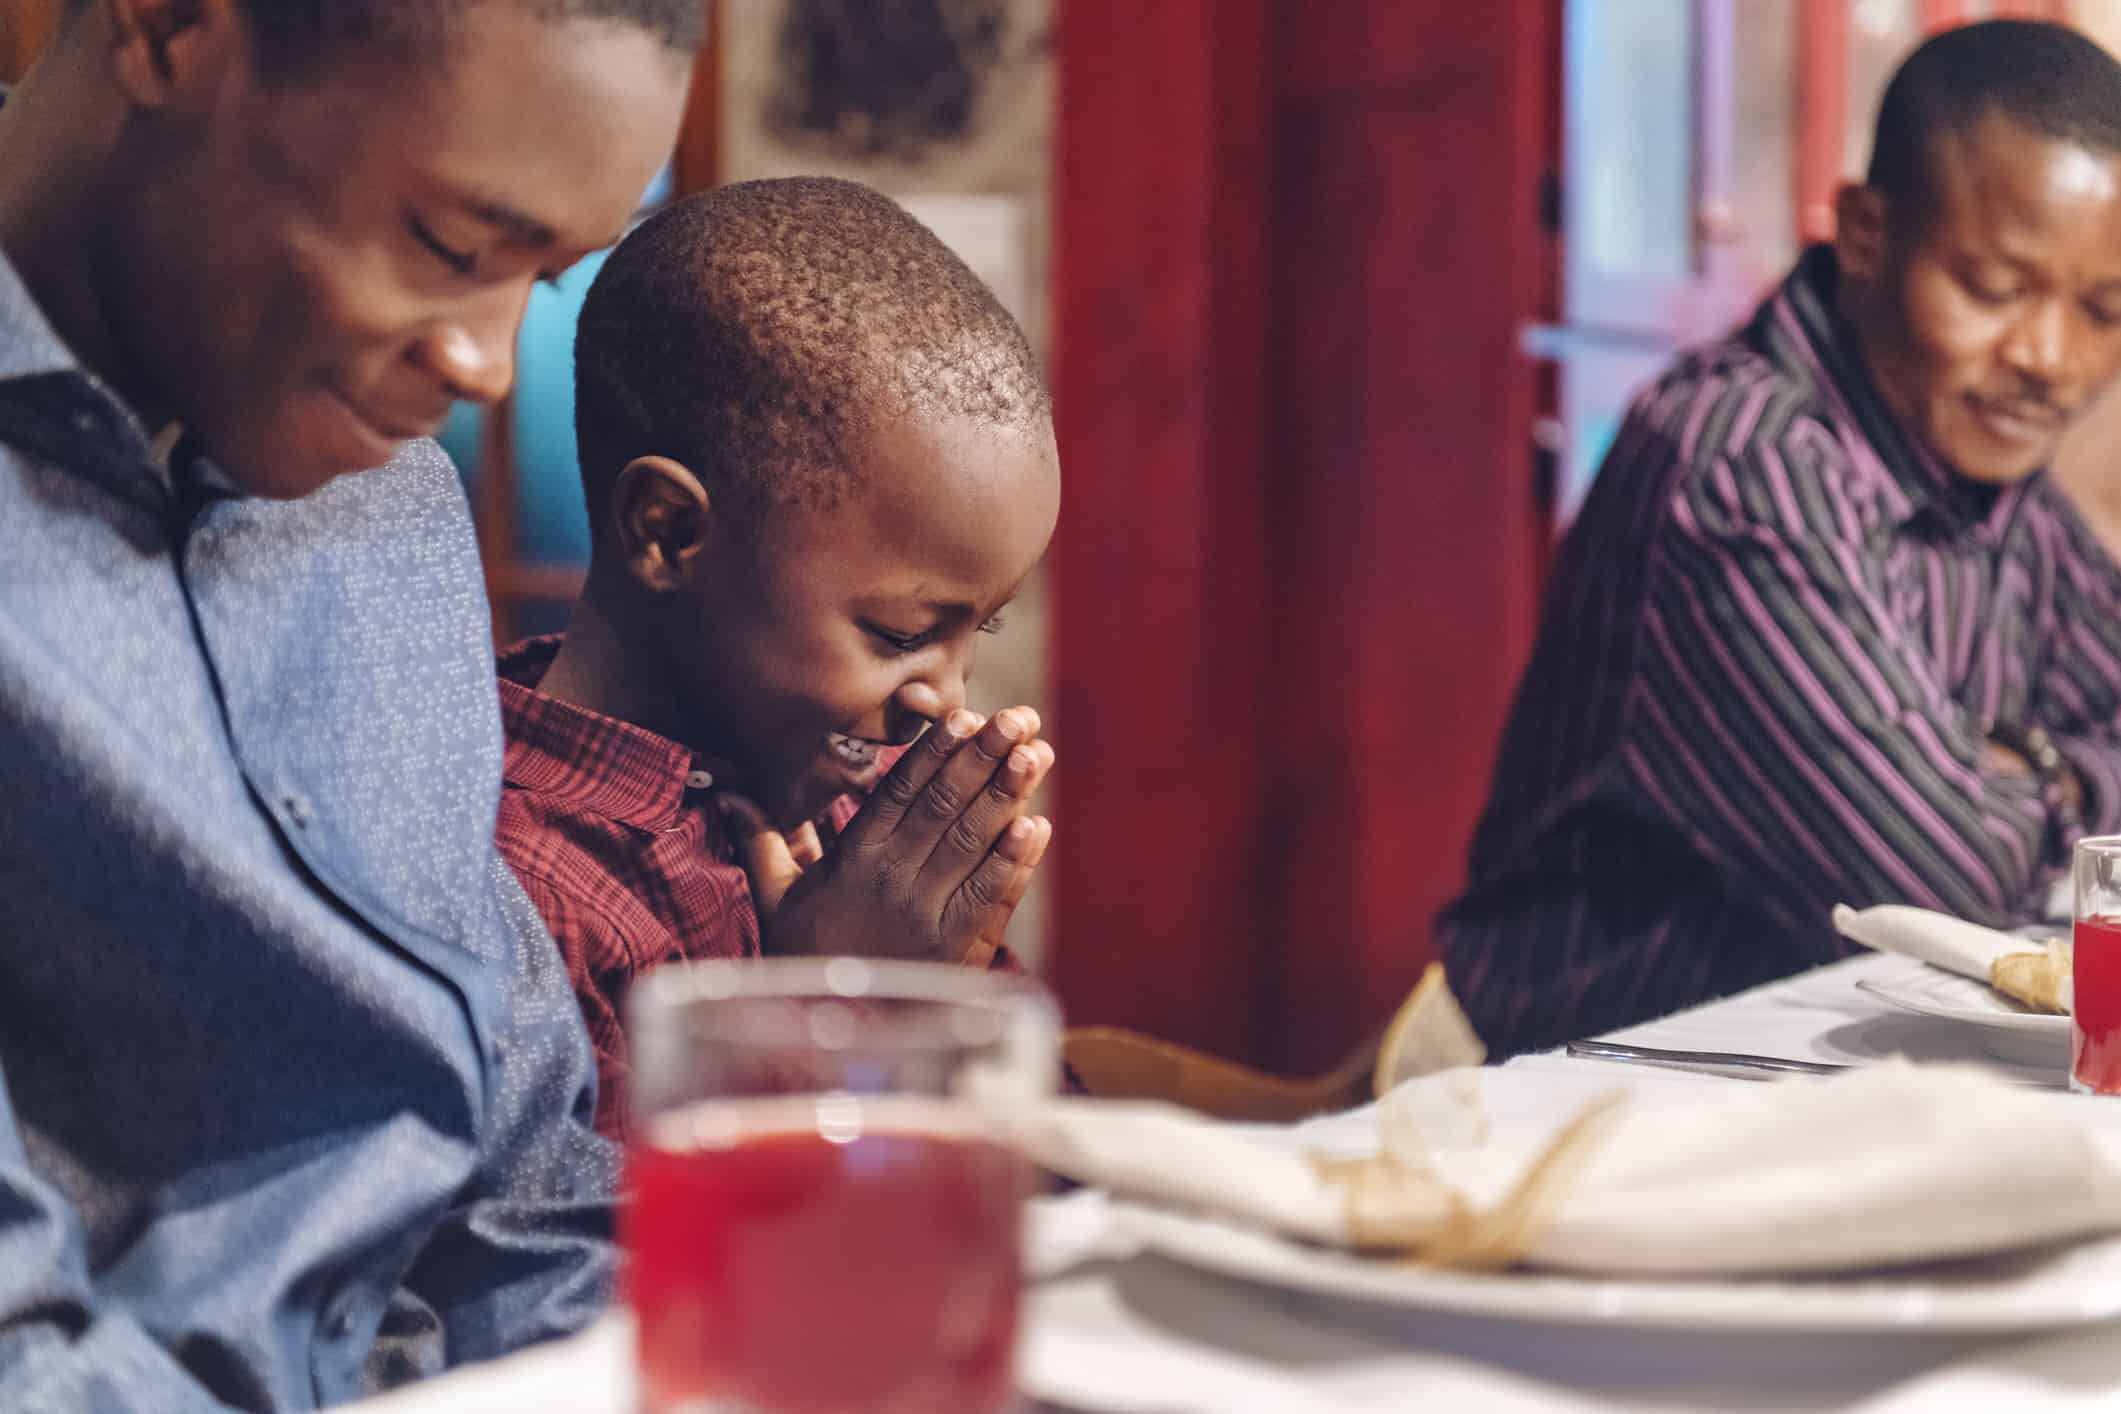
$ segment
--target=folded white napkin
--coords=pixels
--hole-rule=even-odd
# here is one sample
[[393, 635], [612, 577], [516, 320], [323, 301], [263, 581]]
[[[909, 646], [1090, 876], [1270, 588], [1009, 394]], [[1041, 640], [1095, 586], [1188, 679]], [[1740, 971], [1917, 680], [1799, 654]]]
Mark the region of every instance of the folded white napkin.
[[1910, 906], [1878, 905], [1860, 911], [1839, 904], [1831, 915], [1836, 930], [1846, 938], [1878, 950], [1908, 956], [1945, 970], [1988, 983], [1991, 977], [1991, 963], [2007, 954], [2042, 950], [2038, 941], [1981, 926], [1946, 914]]
[[1477, 1121], [1499, 1087], [1541, 1083], [1536, 1072], [1454, 1071], [1406, 1082], [1379, 1106], [1378, 1157], [1356, 1161], [1310, 1156], [1292, 1145], [1165, 1106], [1070, 1100], [1017, 1109], [1009, 1118], [1018, 1145], [1040, 1164], [1121, 1197], [1203, 1210], [1313, 1242], [1467, 1265], [1529, 1264], [1591, 1272], [1683, 1275], [1821, 1272], [1972, 1256], [2121, 1230], [2121, 1125], [2097, 1123], [2084, 1100], [2014, 1087], [1978, 1071], [1888, 1064], [1833, 1077], [1690, 1093], [1667, 1088], [1621, 1091], [1572, 1119], [1483, 1134]]

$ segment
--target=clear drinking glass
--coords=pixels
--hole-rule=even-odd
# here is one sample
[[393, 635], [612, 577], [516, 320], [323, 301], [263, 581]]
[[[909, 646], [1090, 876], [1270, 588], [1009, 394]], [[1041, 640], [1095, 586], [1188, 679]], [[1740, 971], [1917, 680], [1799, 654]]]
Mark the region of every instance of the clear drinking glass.
[[1058, 1067], [1059, 1014], [1047, 992], [1030, 978], [953, 966], [839, 959], [715, 961], [663, 968], [636, 985], [629, 1000], [632, 1136], [623, 1234], [629, 1257], [627, 1296], [636, 1317], [642, 1408], [652, 1414], [989, 1414], [1013, 1408], [1013, 1361], [1021, 1280], [1020, 1221], [1029, 1172], [993, 1135], [992, 1108], [1051, 1094]]
[[2074, 849], [2073, 1004], [2071, 1087], [2077, 1091], [2121, 1095], [2121, 835], [2080, 839]]

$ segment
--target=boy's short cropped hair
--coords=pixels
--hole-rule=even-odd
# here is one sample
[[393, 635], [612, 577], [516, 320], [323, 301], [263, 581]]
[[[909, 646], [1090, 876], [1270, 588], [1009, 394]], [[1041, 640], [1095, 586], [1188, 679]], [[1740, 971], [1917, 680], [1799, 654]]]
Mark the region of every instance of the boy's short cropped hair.
[[865, 434], [876, 420], [915, 412], [960, 416], [1010, 429], [1035, 429], [1051, 418], [1050, 398], [1036, 359], [1017, 324], [980, 280], [938, 237], [890, 199], [857, 183], [819, 176], [733, 184], [674, 203], [633, 231], [603, 265], [585, 301], [575, 342], [577, 442], [594, 535], [601, 542], [612, 481], [635, 458], [660, 454], [687, 465], [717, 494], [749, 513], [790, 501], [828, 508], [846, 496]]

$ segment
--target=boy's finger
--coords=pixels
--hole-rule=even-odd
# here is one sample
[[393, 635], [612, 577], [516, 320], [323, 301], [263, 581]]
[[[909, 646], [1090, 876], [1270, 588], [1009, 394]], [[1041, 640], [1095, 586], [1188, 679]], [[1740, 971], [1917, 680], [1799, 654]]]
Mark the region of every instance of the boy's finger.
[[1003, 900], [1005, 912], [1001, 925], [1005, 929], [1025, 895], [1050, 845], [1053, 835], [1053, 823], [1044, 816], [1033, 816], [1032, 823], [1036, 832], [1025, 857]]
[[999, 930], [1005, 930], [1015, 910], [1025, 896], [1052, 838], [1052, 823], [1043, 816], [1033, 816], [1031, 820], [1035, 833], [1025, 855], [1001, 900], [1002, 914], [994, 937], [999, 942]]
[[788, 846], [791, 856], [799, 869], [806, 870], [823, 858], [824, 848], [814, 821], [807, 821], [787, 835]]
[[771, 914], [803, 871], [786, 836], [774, 828], [761, 809], [746, 797], [724, 792], [715, 798], [735, 842], [737, 851], [752, 885], [755, 906], [762, 916]]
[[980, 945], [967, 955], [967, 962], [983, 966], [991, 963], [993, 954], [1005, 944], [1007, 931], [1013, 920], [1014, 913], [1025, 896], [1052, 838], [1051, 820], [1036, 816], [1031, 818], [1036, 832], [1027, 853], [1007, 887], [999, 905], [981, 931]]
[[1009, 900], [1011, 908], [1020, 900], [1024, 892], [1028, 888], [1031, 876], [1042, 863], [1053, 838], [1054, 827], [1050, 819], [1043, 816], [1033, 816], [1033, 822], [1037, 832], [1025, 861], [1020, 883], [1016, 888], [1015, 896]]
[[860, 853], [891, 837], [911, 806], [959, 747], [987, 724], [984, 717], [961, 708], [930, 728], [903, 754], [863, 804], [841, 835], [847, 848]]
[[983, 861], [1011, 822], [1022, 814], [1038, 778], [1042, 756], [1035, 743], [1037, 715], [1022, 707], [1001, 712], [971, 743], [948, 762], [901, 824], [894, 843], [903, 842], [911, 858], [924, 843], [929, 847], [920, 870], [919, 894], [940, 906]]
[[1056, 764], [1056, 752], [1051, 743], [1042, 737], [1029, 743], [1030, 748], [1036, 753], [1038, 760], [1030, 783], [1029, 794], [1035, 794]]
[[984, 966], [991, 962], [993, 953], [1003, 947], [1016, 908], [1024, 896], [1034, 873], [1034, 866], [1027, 862], [1018, 865], [1014, 876], [1007, 885], [1002, 898], [980, 929], [978, 943], [965, 959], [969, 963]]
[[1035, 833], [1025, 858], [1019, 863], [999, 905], [982, 929], [978, 940], [962, 959], [965, 965], [976, 968], [990, 968], [1006, 943], [1006, 935], [1017, 907], [1023, 899], [1052, 839], [1053, 827], [1050, 819], [1035, 815], [1031, 820]]
[[1008, 826], [990, 853], [954, 892], [943, 909], [943, 938], [965, 938], [960, 958], [982, 941], [985, 928], [1002, 907], [1040, 831], [1032, 818], [1019, 817]]

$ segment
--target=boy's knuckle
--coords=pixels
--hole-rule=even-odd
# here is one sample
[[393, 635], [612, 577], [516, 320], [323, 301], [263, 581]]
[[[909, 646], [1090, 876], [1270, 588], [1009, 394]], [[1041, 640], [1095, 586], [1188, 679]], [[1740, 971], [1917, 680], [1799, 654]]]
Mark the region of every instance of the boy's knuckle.
[[921, 809], [930, 817], [939, 821], [954, 819], [962, 813], [965, 803], [964, 792], [950, 782], [940, 778], [931, 782], [921, 799]]
[[976, 920], [991, 909], [998, 901], [992, 890], [985, 885], [976, 883], [968, 886], [965, 899], [971, 918]]
[[876, 792], [889, 804], [902, 809], [909, 804], [921, 788], [910, 772], [894, 772], [887, 774]]
[[976, 915], [985, 913], [1000, 902], [1004, 885], [1001, 872], [990, 867], [983, 867], [968, 879], [963, 890], [963, 896]]
[[980, 823], [968, 814], [958, 818], [945, 834], [944, 843], [951, 850], [968, 857], [976, 857], [984, 851], [988, 842], [984, 837]]

